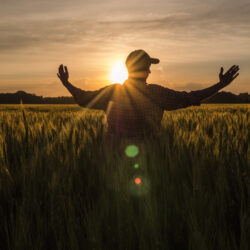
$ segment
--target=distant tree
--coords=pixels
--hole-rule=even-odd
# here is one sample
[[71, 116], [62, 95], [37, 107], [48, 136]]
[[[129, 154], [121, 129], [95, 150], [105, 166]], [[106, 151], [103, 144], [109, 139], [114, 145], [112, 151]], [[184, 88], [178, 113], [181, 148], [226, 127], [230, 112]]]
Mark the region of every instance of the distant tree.
[[247, 92], [242, 94], [236, 95], [230, 92], [226, 92], [222, 91], [204, 101], [204, 103], [250, 103], [250, 97]]
[[23, 91], [18, 91], [15, 93], [1, 93], [0, 96], [0, 104], [21, 104], [19, 103], [28, 104], [73, 104], [75, 103], [72, 97], [49, 97], [43, 98], [42, 96], [38, 96], [34, 94], [30, 94]]
[[238, 96], [238, 102], [241, 103], [250, 103], [250, 95], [247, 94], [249, 93], [240, 93]]
[[[38, 96], [34, 94], [30, 94], [25, 92], [26, 91], [18, 91], [15, 93], [0, 93], [0, 104], [21, 104], [19, 103], [28, 104], [75, 104], [73, 97], [67, 97], [63, 96], [59, 97], [48, 97]], [[238, 95], [236, 95], [230, 92], [226, 92], [222, 91], [213, 96], [208, 99], [207, 99], [202, 103], [250, 103], [250, 95], [247, 93], [241, 93]]]

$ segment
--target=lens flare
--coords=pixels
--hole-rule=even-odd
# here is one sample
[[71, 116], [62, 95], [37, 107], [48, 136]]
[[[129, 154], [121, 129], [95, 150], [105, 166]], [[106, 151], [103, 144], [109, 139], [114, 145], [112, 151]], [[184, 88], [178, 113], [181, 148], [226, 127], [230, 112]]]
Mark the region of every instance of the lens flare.
[[139, 148], [137, 146], [133, 145], [128, 145], [130, 146], [127, 146], [125, 150], [125, 154], [129, 157], [132, 158], [136, 157], [139, 153]]
[[138, 197], [139, 197], [146, 195], [149, 191], [150, 193], [150, 183], [149, 179], [145, 176], [138, 174], [137, 174], [133, 176], [132, 177], [130, 180], [129, 190], [131, 195]]
[[135, 184], [139, 185], [140, 183], [141, 185], [141, 179], [139, 178], [135, 178]]
[[138, 169], [139, 168], [139, 164], [137, 162], [135, 165], [134, 163], [134, 168]]

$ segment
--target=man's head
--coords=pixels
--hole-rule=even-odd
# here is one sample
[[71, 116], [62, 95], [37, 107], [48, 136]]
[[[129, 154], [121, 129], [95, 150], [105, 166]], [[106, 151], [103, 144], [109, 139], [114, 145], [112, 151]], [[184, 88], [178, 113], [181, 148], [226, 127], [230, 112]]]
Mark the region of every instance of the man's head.
[[129, 54], [126, 60], [126, 65], [129, 75], [135, 78], [137, 78], [146, 79], [151, 72], [150, 72], [150, 68], [151, 64], [157, 64], [160, 62], [159, 59], [155, 58], [151, 58], [144, 50], [135, 50]]

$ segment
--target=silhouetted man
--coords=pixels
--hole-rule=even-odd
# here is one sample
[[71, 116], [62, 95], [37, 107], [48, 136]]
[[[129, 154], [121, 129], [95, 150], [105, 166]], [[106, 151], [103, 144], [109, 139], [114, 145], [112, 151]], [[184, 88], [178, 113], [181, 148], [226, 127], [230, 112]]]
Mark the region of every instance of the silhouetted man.
[[181, 108], [185, 108], [194, 105], [199, 105], [202, 100], [213, 95], [223, 88], [230, 84], [239, 74], [239, 66], [235, 65], [230, 68], [224, 75], [222, 67], [219, 76], [220, 81], [211, 87], [201, 90], [188, 92], [182, 91], [177, 91], [154, 84], [147, 84], [146, 80], [151, 72], [150, 69], [151, 64], [158, 64], [160, 59], [152, 58], [143, 50], [135, 50], [129, 54], [126, 60], [126, 65], [128, 72], [128, 79], [122, 84], [113, 84], [95, 91], [84, 91], [73, 86], [68, 80], [69, 76], [68, 71], [66, 66], [60, 65], [58, 76], [64, 85], [73, 96], [77, 104], [84, 107], [103, 110], [106, 112], [108, 125], [108, 134], [115, 135], [119, 137], [124, 136], [132, 138], [144, 136], [146, 134], [151, 133], [156, 129], [160, 128], [164, 110], [173, 110]]

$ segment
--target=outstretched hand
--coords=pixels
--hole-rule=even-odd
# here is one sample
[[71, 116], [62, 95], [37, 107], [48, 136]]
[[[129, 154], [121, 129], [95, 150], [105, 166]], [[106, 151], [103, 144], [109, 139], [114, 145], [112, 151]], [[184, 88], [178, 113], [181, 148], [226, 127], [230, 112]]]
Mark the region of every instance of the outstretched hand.
[[58, 69], [58, 71], [57, 75], [64, 85], [67, 84], [69, 76], [69, 75], [68, 71], [67, 66], [63, 66], [63, 64], [61, 64]]
[[223, 72], [224, 70], [222, 66], [220, 72], [219, 76], [220, 80], [220, 81], [223, 85], [223, 87], [224, 87], [230, 84], [239, 74], [240, 73], [236, 73], [239, 71], [239, 66], [237, 65], [233, 65], [224, 75]]

